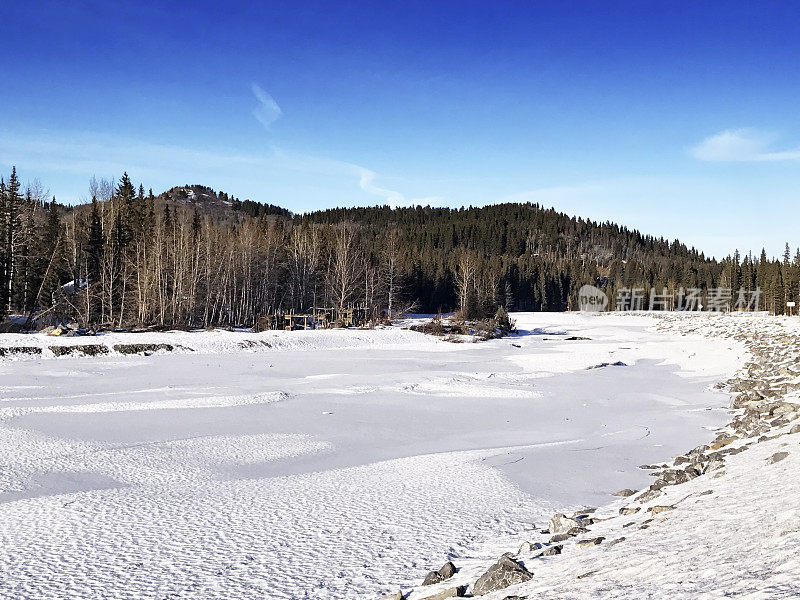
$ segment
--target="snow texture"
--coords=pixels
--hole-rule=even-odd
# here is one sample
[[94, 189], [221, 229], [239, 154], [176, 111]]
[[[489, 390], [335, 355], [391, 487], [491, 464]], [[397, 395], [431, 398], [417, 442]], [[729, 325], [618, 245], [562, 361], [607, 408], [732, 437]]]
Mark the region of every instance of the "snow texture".
[[[92, 339], [9, 334], [0, 336], [0, 347], [33, 346], [44, 348], [41, 356], [6, 355], [0, 366], [0, 599], [369, 598], [419, 583], [426, 572], [452, 558], [473, 583], [482, 570], [556, 511], [586, 503], [605, 505], [617, 489], [646, 487], [650, 478], [638, 465], [662, 460], [704, 442], [728, 419], [729, 395], [712, 388], [712, 383], [733, 375], [747, 354], [739, 341], [656, 332], [657, 319], [630, 315], [517, 314], [519, 336], [475, 344], [453, 344], [400, 328], [364, 331], [114, 333]], [[532, 567], [537, 594], [563, 584], [564, 597], [667, 597], [709, 561], [709, 549], [724, 541], [729, 570], [715, 564], [719, 585], [731, 585], [753, 547], [752, 575], [760, 577], [781, 559], [775, 544], [797, 540], [791, 503], [777, 483], [798, 466], [796, 451], [762, 478], [778, 511], [755, 510], [735, 488], [685, 500], [706, 511], [703, 522], [670, 523], [678, 510], [658, 515], [650, 529], [631, 532], [643, 541], [585, 550], [560, 562], [540, 558]], [[619, 570], [566, 583], [558, 577], [565, 568], [593, 570], [598, 552], [613, 552]], [[110, 354], [92, 357], [54, 357], [50, 345], [107, 344]], [[170, 343], [177, 351], [147, 356], [115, 354], [114, 344]], [[752, 523], [715, 533], [714, 523], [739, 517], [754, 512]], [[754, 486], [745, 465], [726, 474], [743, 478], [736, 485]], [[772, 585], [777, 598], [792, 582], [778, 574]], [[684, 495], [709, 483], [699, 481], [674, 488]], [[662, 573], [664, 548], [672, 548], [670, 573]], [[762, 535], [734, 541], [737, 531]]]

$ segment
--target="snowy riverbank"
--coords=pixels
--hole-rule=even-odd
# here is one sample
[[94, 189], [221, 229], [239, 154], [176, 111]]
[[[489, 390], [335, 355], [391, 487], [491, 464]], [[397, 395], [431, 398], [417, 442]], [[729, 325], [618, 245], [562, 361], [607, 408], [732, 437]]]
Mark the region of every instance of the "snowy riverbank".
[[[487, 600], [511, 598], [564, 599], [614, 598], [635, 599], [665, 598], [714, 599], [723, 597], [776, 599], [800, 597], [800, 534], [798, 506], [800, 454], [800, 336], [796, 320], [743, 316], [666, 316], [657, 326], [658, 330], [685, 336], [701, 335], [724, 344], [734, 339], [747, 347], [748, 364], [725, 385], [736, 393], [731, 422], [708, 443], [647, 468], [657, 477], [642, 493], [625, 492], [622, 498], [599, 509], [581, 510], [569, 517], [557, 515], [529, 532], [517, 548], [497, 541], [489, 544], [495, 552], [493, 560], [464, 560], [456, 574], [441, 583], [417, 587], [404, 596], [410, 600], [484, 593]], [[510, 553], [491, 567], [502, 553]]]
[[[520, 336], [476, 344], [452, 344], [406, 330], [239, 333], [235, 332], [116, 334], [90, 339], [0, 335], [0, 346], [28, 345], [46, 348], [40, 356], [0, 360], [0, 444], [3, 458], [0, 487], [0, 597], [5, 598], [253, 598], [361, 598], [417, 581], [437, 562], [452, 558], [465, 578], [527, 534], [531, 522], [540, 523], [555, 510], [605, 504], [617, 489], [645, 487], [651, 478], [637, 465], [661, 460], [705, 441], [728, 419], [729, 395], [711, 388], [714, 382], [731, 376], [741, 363], [744, 341], [655, 333], [655, 318], [626, 315], [517, 314]], [[112, 349], [100, 356], [52, 358], [48, 346], [101, 343]], [[179, 351], [148, 356], [115, 354], [114, 344], [166, 343]]]

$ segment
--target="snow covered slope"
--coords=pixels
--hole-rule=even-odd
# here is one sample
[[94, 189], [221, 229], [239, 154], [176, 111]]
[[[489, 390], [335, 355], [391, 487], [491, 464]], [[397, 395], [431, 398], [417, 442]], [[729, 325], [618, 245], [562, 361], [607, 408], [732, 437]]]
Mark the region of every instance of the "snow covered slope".
[[513, 560], [526, 569], [531, 580], [481, 596], [489, 600], [508, 598], [569, 599], [710, 599], [727, 598], [770, 599], [800, 598], [800, 426], [797, 419], [800, 414], [800, 339], [797, 320], [742, 316], [673, 316], [664, 318], [657, 328], [686, 336], [703, 335], [723, 342], [732, 338], [746, 343], [749, 361], [737, 377], [727, 382], [737, 393], [733, 421], [706, 444], [651, 468], [659, 477], [647, 490], [584, 513], [587, 531], [558, 536], [565, 539], [552, 543], [556, 523], [541, 521], [537, 528], [513, 540], [493, 540], [482, 551], [493, 558], [464, 558], [456, 575], [437, 585], [416, 587], [405, 597], [416, 600], [464, 585], [469, 595], [476, 581], [503, 552], [511, 551]]

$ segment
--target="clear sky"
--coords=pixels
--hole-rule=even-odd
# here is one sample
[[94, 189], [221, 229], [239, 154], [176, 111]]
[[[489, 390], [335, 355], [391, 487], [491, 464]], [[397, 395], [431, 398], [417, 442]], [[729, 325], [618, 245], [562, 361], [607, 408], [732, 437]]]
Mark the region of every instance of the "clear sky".
[[389, 204], [479, 205], [510, 200], [535, 201], [571, 214], [617, 222], [688, 243], [721, 257], [735, 248], [781, 254], [785, 242], [798, 246], [800, 179], [800, 5], [795, 2], [610, 1], [574, 2], [216, 2], [87, 1], [41, 2], [4, 2], [0, 12], [0, 165], [5, 173], [15, 164], [24, 183], [37, 179], [63, 202], [86, 200], [90, 176], [117, 179], [123, 171], [157, 193], [175, 185], [197, 183], [299, 212], [331, 206]]

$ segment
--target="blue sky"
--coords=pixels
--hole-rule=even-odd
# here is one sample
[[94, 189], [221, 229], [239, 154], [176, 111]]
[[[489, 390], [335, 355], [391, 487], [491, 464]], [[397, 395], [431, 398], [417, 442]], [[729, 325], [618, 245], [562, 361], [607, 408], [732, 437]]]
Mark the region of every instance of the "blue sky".
[[185, 183], [201, 183], [236, 195], [303, 211], [340, 205], [404, 204], [475, 205], [514, 200], [538, 202], [572, 214], [617, 222], [688, 243], [721, 257], [735, 248], [781, 254], [784, 242], [800, 245], [797, 229], [800, 177], [800, 6], [792, 2], [444, 2], [360, 3], [140, 2], [17, 2], [0, 9], [2, 92], [0, 96], [0, 165], [6, 173], [14, 163], [24, 182], [38, 179], [63, 202], [86, 200], [89, 176], [116, 178], [124, 171], [156, 192]]

